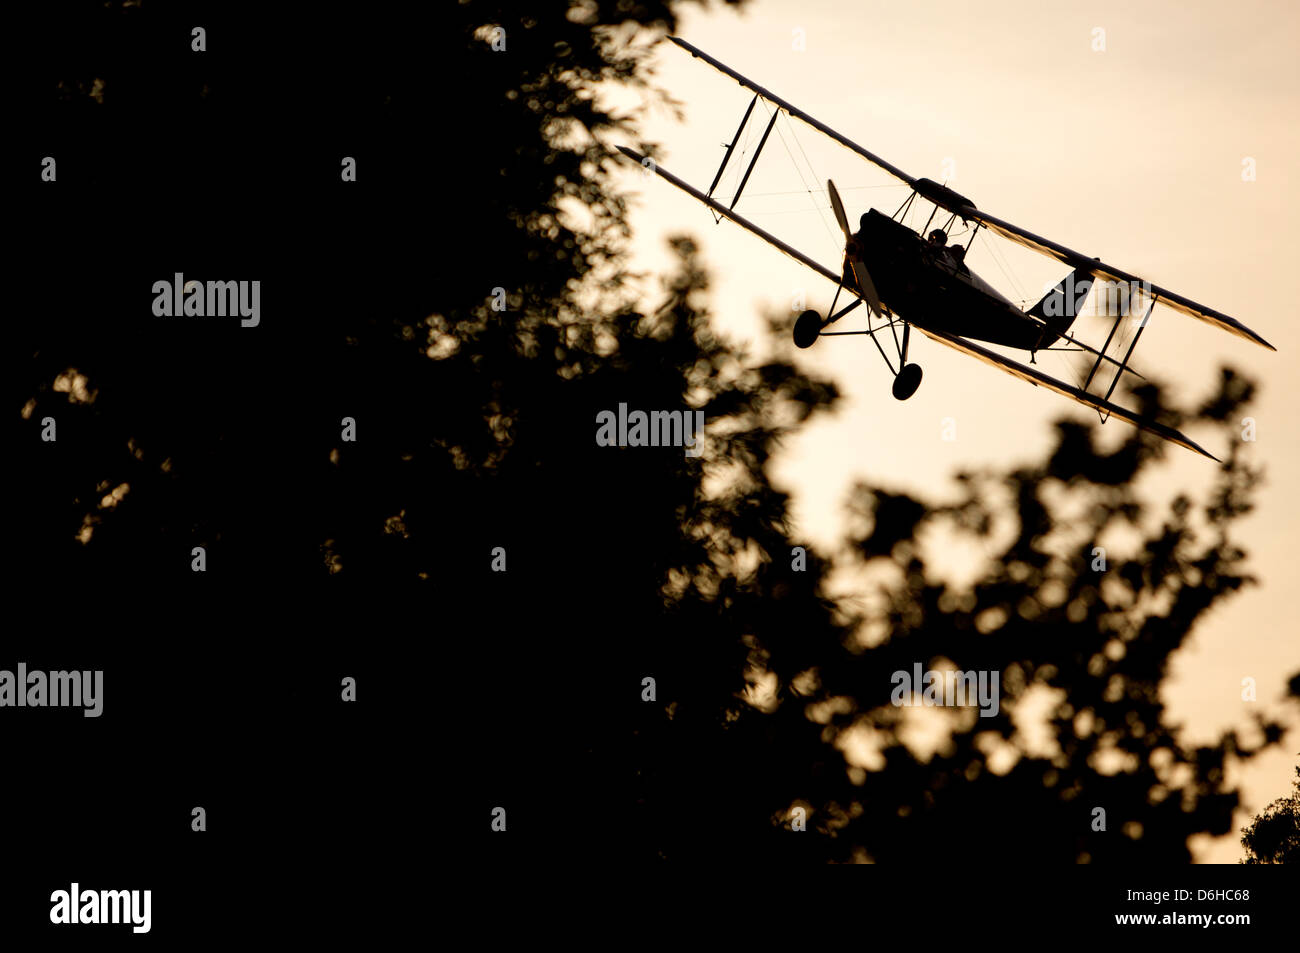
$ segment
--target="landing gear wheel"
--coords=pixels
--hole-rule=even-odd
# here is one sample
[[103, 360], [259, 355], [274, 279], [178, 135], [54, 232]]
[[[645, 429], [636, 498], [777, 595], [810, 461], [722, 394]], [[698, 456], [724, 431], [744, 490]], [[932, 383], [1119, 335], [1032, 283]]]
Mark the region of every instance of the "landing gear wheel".
[[896, 376], [892, 386], [892, 392], [894, 397], [899, 400], [906, 400], [912, 396], [919, 387], [922, 379], [922, 369], [917, 363], [905, 364]]
[[793, 337], [795, 345], [803, 350], [810, 347], [816, 342], [822, 327], [821, 315], [816, 310], [806, 310], [800, 316], [795, 323], [793, 331]]

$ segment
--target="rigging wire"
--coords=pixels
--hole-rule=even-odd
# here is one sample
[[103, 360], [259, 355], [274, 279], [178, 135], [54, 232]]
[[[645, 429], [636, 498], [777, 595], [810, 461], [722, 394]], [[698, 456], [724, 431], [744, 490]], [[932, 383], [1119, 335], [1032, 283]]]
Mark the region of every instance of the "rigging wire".
[[720, 196], [724, 194], [734, 194], [733, 186], [737, 181], [741, 174], [740, 170], [747, 165], [744, 161], [753, 143], [753, 131], [752, 124], [746, 123], [743, 132], [743, 137], [739, 144], [739, 151], [734, 157], [735, 161], [730, 162], [726, 171], [714, 190], [714, 197], [721, 201]]
[[[811, 199], [814, 203], [814, 208], [818, 208], [818, 217], [827, 233], [833, 247], [838, 253], [842, 253], [842, 243], [837, 240], [835, 236], [838, 229], [832, 231], [825, 217], [825, 213], [816, 204], [815, 192], [809, 187], [803, 171], [793, 153], [790, 149], [780, 128], [779, 120], [774, 128], [793, 164], [800, 179]], [[804, 153], [805, 162], [808, 163], [809, 171], [817, 182], [816, 173], [807, 159], [806, 153]], [[793, 126], [791, 126], [791, 136], [798, 141], [794, 134]], [[798, 146], [802, 152], [802, 145]]]
[[1013, 274], [999, 249], [996, 242], [988, 242], [985, 247], [990, 248], [990, 256], [1002, 274], [1007, 280], [1010, 287], [1019, 300], [1022, 308], [1026, 307], [1031, 303], [1023, 288]]
[[[820, 182], [824, 181], [817, 174], [802, 145], [792, 120], [787, 116], [786, 122], [789, 124], [791, 137], [796, 143], [814, 181], [820, 190]], [[834, 230], [829, 229], [829, 224], [828, 229], [832, 236], [832, 244], [839, 250], [842, 243]], [[825, 213], [819, 210], [819, 215], [825, 224]], [[821, 206], [816, 206], [821, 210]]]

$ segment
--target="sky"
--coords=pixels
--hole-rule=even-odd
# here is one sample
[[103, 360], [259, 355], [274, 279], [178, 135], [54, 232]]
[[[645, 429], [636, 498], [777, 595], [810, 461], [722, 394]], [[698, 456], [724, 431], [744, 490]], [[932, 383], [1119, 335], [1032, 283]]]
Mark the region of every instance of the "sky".
[[[1283, 0], [1098, 2], [919, 0], [913, 3], [757, 0], [746, 10], [684, 8], [678, 35], [905, 171], [945, 182], [984, 210], [1233, 316], [1273, 343], [1276, 353], [1158, 306], [1134, 355], [1133, 366], [1170, 384], [1175, 399], [1198, 401], [1212, 391], [1225, 361], [1259, 381], [1248, 459], [1266, 470], [1255, 513], [1238, 522], [1237, 535], [1260, 582], [1212, 610], [1173, 659], [1164, 694], [1170, 720], [1185, 726], [1184, 743], [1208, 742], [1231, 727], [1250, 740], [1255, 710], [1283, 717], [1292, 727], [1281, 746], [1228, 774], [1243, 794], [1233, 833], [1191, 842], [1197, 861], [1233, 863], [1241, 857], [1238, 829], [1269, 802], [1289, 793], [1300, 740], [1295, 706], [1283, 703], [1286, 679], [1300, 669], [1300, 641], [1293, 594], [1300, 579], [1300, 509], [1293, 498], [1300, 464], [1300, 334], [1292, 288], [1300, 242], [1290, 224], [1300, 210], [1300, 6]], [[846, 493], [859, 480], [937, 498], [955, 496], [954, 471], [1040, 459], [1061, 415], [1085, 419], [1092, 413], [917, 335], [909, 358], [925, 368], [920, 390], [906, 403], [891, 398], [891, 375], [868, 339], [828, 338], [798, 355], [799, 364], [837, 383], [843, 406], [790, 439], [772, 470], [776, 484], [792, 493], [795, 523], [804, 538], [830, 551], [844, 534]], [[717, 326], [763, 359], [765, 313], [791, 310], [799, 297], [825, 313], [835, 287], [731, 223], [715, 224], [705, 208], [664, 181], [631, 168], [622, 183], [634, 195], [632, 264], [656, 275], [672, 269], [666, 236], [692, 234], [712, 275], [711, 304]], [[825, 178], [836, 180], [852, 223], [870, 206], [891, 215], [909, 194], [905, 186], [808, 127], [782, 116], [763, 151], [736, 210], [836, 271], [843, 251], [825, 193]], [[653, 58], [656, 83], [681, 103], [683, 119], [632, 94], [611, 102], [629, 109], [644, 105], [643, 137], [662, 146], [662, 166], [705, 191], [753, 94], [672, 44], [660, 43]], [[1068, 268], [982, 232], [967, 259], [973, 269], [1014, 302], [1037, 300]], [[1199, 493], [1215, 475], [1213, 462], [1173, 446], [1149, 481], [1152, 494]], [[768, 118], [760, 104], [717, 192], [729, 202]], [[1217, 433], [1192, 429], [1187, 434], [1221, 457]], [[1046, 372], [1068, 377], [1064, 357], [1039, 355]], [[1258, 683], [1258, 701], [1241, 701], [1243, 677]], [[1111, 421], [1102, 435], [1118, 441], [1123, 422]], [[644, 291], [651, 308], [663, 301], [653, 285]], [[841, 329], [861, 326], [855, 312]]]

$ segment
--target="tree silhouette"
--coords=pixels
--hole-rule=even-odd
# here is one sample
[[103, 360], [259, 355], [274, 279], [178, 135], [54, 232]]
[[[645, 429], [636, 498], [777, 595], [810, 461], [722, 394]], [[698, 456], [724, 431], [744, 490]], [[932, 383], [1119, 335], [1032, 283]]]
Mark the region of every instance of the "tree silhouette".
[[[188, 718], [168, 729], [224, 739], [214, 752], [178, 754], [152, 796], [219, 789], [242, 799], [250, 830], [268, 812], [259, 797], [288, 813], [310, 811], [310, 831], [350, 832], [399, 845], [409, 835], [400, 805], [426, 795], [450, 848], [467, 860], [904, 861], [954, 846], [1011, 852], [1021, 862], [1188, 861], [1187, 838], [1229, 831], [1237, 793], [1226, 785], [1225, 766], [1277, 741], [1281, 726], [1262, 722], [1260, 742], [1188, 747], [1167, 721], [1158, 688], [1196, 620], [1250, 580], [1231, 525], [1249, 509], [1258, 478], [1235, 440], [1212, 493], [1159, 505], [1138, 486], [1169, 451], [1135, 432], [1114, 452], [1092, 445], [1093, 426], [1066, 420], [1037, 463], [959, 475], [957, 503], [861, 484], [849, 499], [853, 527], [836, 553], [802, 543], [789, 518], [787, 495], [768, 476], [783, 438], [838, 399], [832, 384], [792, 364], [788, 325], [774, 321], [778, 354], [762, 365], [711, 329], [707, 276], [688, 237], [653, 312], [632, 294], [625, 255], [629, 219], [607, 140], [635, 135], [635, 117], [615, 119], [590, 94], [594, 82], [648, 83], [634, 28], [673, 29], [671, 4], [422, 5], [414, 18], [368, 4], [344, 18], [297, 23], [211, 8], [207, 61], [176, 52], [167, 82], [149, 57], [189, 29], [187, 15], [100, 4], [44, 5], [73, 37], [42, 74], [40, 118], [80, 116], [62, 135], [68, 188], [29, 197], [31, 299], [19, 304], [44, 317], [15, 329], [30, 361], [10, 403], [23, 409], [26, 454], [14, 531], [28, 556], [17, 583], [38, 603], [120, 613], [130, 638], [78, 626], [67, 641], [108, 660], [126, 654], [192, 674], [172, 699]], [[942, 665], [1000, 674], [1002, 710], [982, 719], [968, 709], [942, 713], [943, 742], [932, 757], [907, 744], [909, 714], [891, 703], [892, 673]], [[147, 314], [151, 283], [183, 270], [188, 277], [265, 279], [264, 316], [258, 329]], [[596, 415], [624, 404], [641, 410], [703, 409], [708, 423], [702, 455], [596, 445]], [[1216, 392], [1198, 409], [1178, 410], [1152, 385], [1136, 393], [1161, 418], [1229, 432], [1253, 386], [1226, 369]], [[929, 570], [932, 534], [978, 541], [989, 553], [973, 585], [952, 588]], [[301, 712], [324, 712], [340, 668], [361, 673], [365, 729]], [[193, 142], [164, 161], [125, 146], [147, 141], [168, 110], [183, 110]], [[1016, 716], [1035, 698], [1047, 700], [1046, 741], [1031, 746]], [[241, 707], [212, 655], [260, 675]], [[176, 223], [139, 208], [140, 189], [193, 207]], [[93, 38], [110, 28], [130, 54], [92, 65]], [[141, 825], [160, 815], [134, 791], [111, 802]], [[128, 130], [116, 158], [95, 147], [90, 129]], [[232, 121], [271, 158], [248, 163]], [[358, 157], [354, 190], [338, 181], [338, 157]], [[58, 443], [41, 446], [39, 424], [57, 416]], [[189, 568], [192, 546], [206, 546], [210, 569]], [[490, 810], [505, 807], [505, 837], [489, 829]], [[792, 809], [806, 809], [808, 831], [795, 833]], [[341, 439], [341, 420], [356, 421], [357, 441]], [[33, 806], [56, 817], [75, 800]], [[565, 209], [584, 209], [593, 225], [579, 226]], [[504, 51], [492, 50], [494, 27], [506, 30]], [[506, 569], [494, 573], [492, 551], [504, 549]]]
[[1247, 854], [1241, 863], [1252, 865], [1263, 864], [1300, 863], [1300, 767], [1297, 767], [1292, 793], [1288, 796], [1277, 799], [1254, 818], [1249, 826], [1242, 829], [1242, 844]]

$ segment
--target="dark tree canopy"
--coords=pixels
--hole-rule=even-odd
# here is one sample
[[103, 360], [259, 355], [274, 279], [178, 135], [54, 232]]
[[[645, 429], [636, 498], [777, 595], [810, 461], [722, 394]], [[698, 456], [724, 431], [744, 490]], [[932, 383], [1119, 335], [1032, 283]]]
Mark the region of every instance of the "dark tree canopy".
[[1300, 767], [1297, 767], [1292, 792], [1289, 796], [1278, 798], [1253, 819], [1250, 825], [1242, 830], [1242, 844], [1245, 849], [1245, 857], [1242, 862], [1250, 865], [1265, 864], [1300, 863]]

